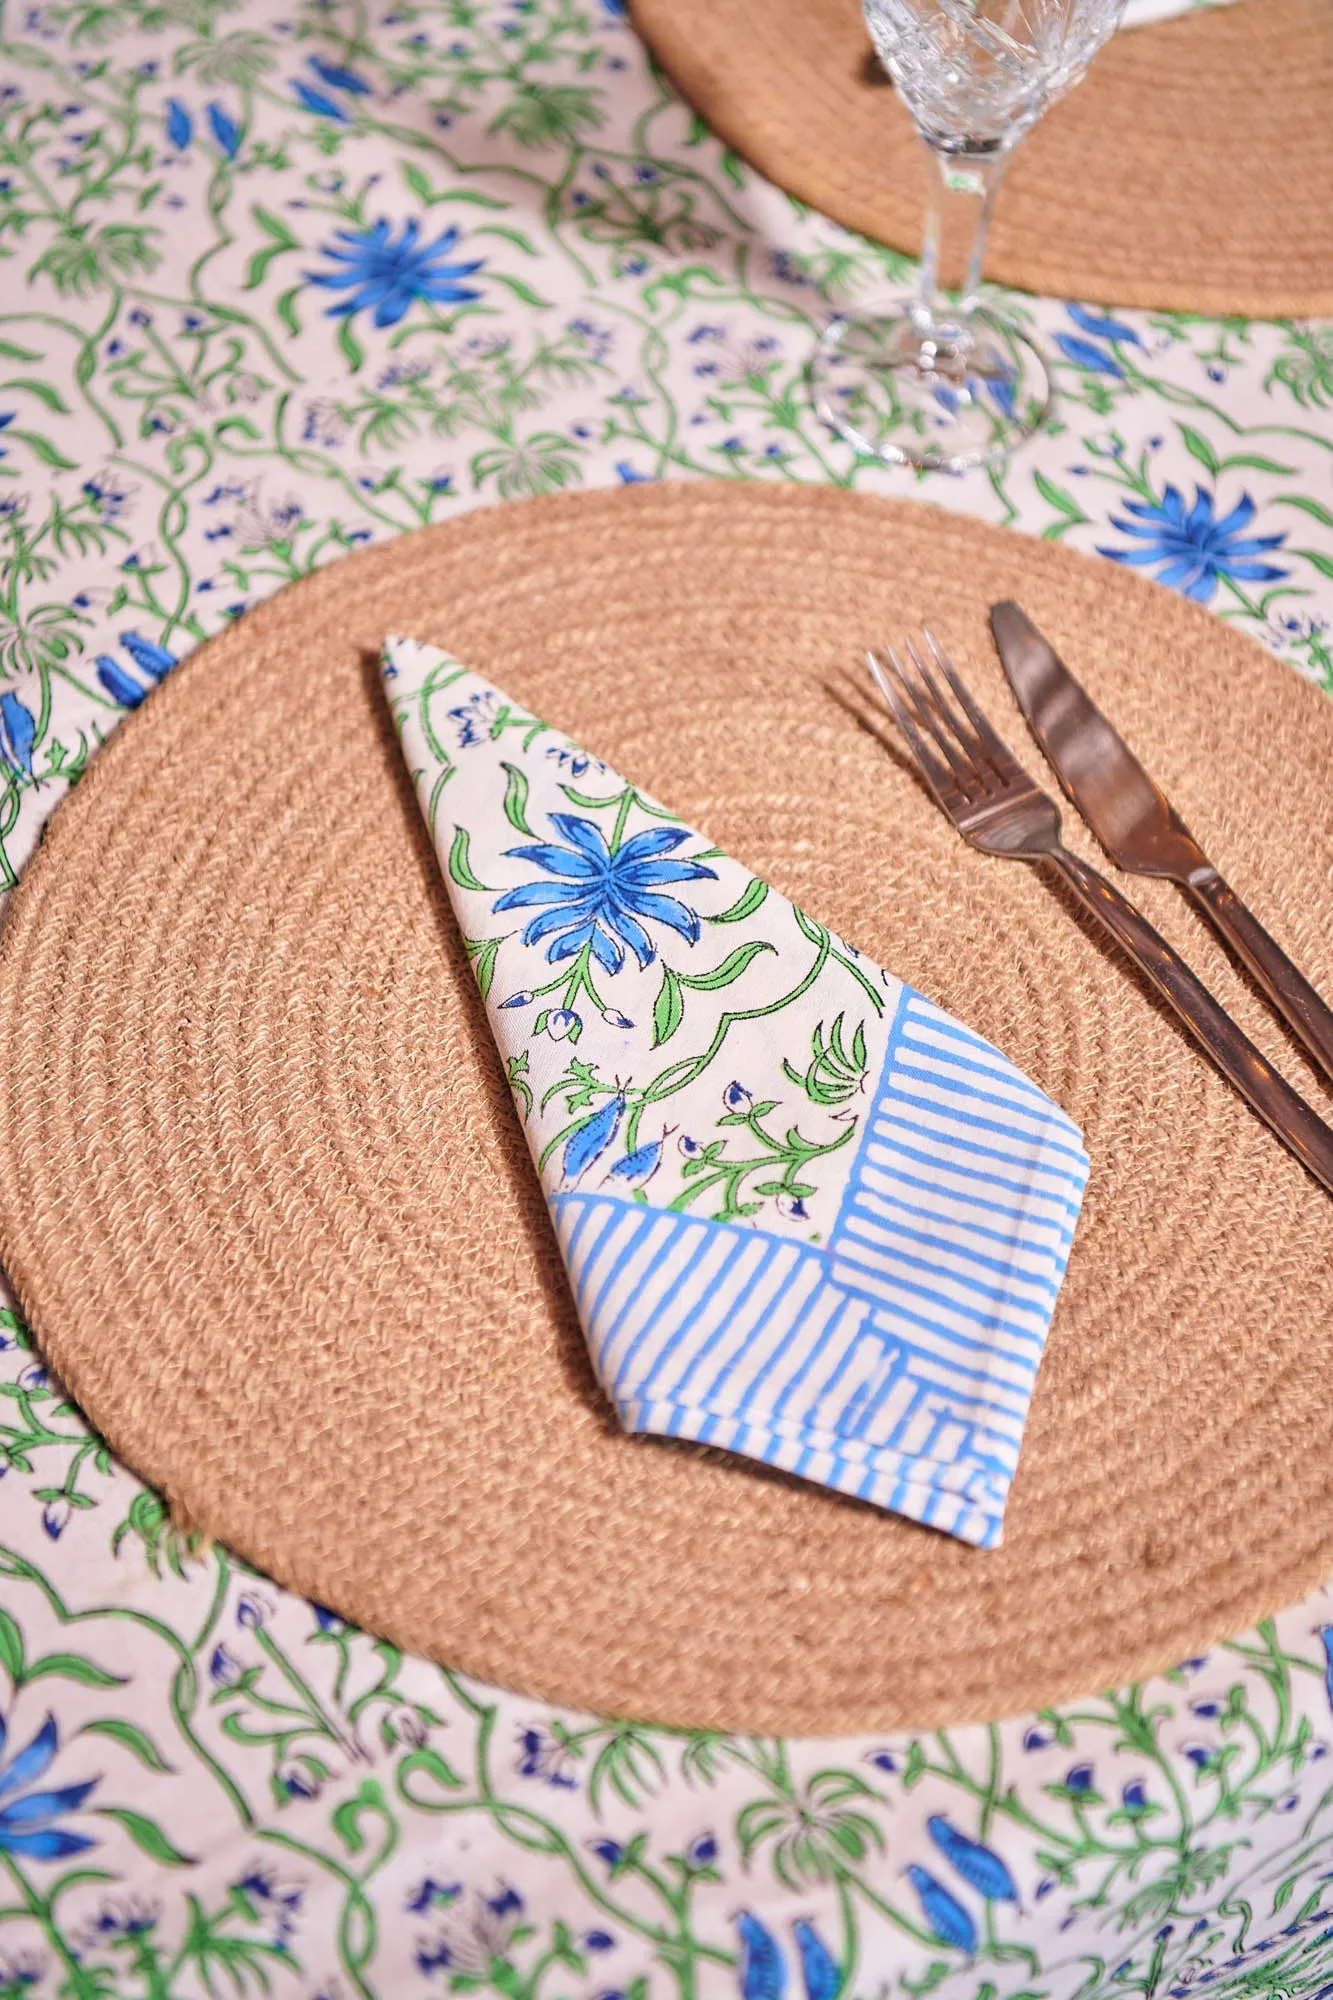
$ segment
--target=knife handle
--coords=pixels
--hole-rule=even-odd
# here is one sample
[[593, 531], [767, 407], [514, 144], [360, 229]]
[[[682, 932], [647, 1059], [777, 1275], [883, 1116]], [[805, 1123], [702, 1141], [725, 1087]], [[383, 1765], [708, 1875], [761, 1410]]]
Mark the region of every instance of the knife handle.
[[1281, 1141], [1329, 1193], [1333, 1195], [1333, 1133], [1257, 1049], [1159, 932], [1108, 880], [1060, 844], [1048, 854], [1082, 904], [1099, 919], [1179, 1017], [1212, 1062]]
[[1223, 939], [1232, 947], [1282, 1018], [1299, 1038], [1314, 1062], [1329, 1081], [1333, 1082], [1333, 1012], [1223, 878], [1215, 872], [1185, 884]]

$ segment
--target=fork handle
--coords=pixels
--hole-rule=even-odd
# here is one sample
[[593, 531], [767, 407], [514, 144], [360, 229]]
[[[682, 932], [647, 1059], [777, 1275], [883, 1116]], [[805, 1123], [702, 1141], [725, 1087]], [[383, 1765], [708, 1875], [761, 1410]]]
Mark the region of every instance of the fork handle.
[[1215, 871], [1185, 886], [1226, 942], [1232, 947], [1271, 1002], [1299, 1039], [1324, 1076], [1333, 1082], [1333, 1012], [1227, 882]]
[[1048, 856], [1085, 908], [1096, 916], [1175, 1012], [1219, 1071], [1327, 1192], [1333, 1195], [1333, 1133], [1256, 1048], [1166, 940], [1107, 879], [1060, 844]]

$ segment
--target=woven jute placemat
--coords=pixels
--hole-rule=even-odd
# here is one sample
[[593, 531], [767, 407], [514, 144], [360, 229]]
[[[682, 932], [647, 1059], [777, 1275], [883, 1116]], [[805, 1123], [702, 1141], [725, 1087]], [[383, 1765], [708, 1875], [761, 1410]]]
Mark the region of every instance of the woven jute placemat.
[[[858, 650], [927, 616], [1035, 766], [986, 636], [987, 604], [1017, 596], [1106, 704], [1232, 878], [1316, 979], [1333, 987], [1333, 704], [1211, 616], [1111, 565], [924, 507], [819, 490], [708, 483], [624, 490], [489, 509], [322, 569], [202, 648], [117, 734], [55, 818], [12, 903], [0, 948], [0, 1252], [46, 1355], [109, 1441], [178, 1511], [277, 1577], [391, 1639], [497, 1682], [606, 1712], [767, 1731], [827, 1733], [999, 1715], [1182, 1658], [1333, 1573], [1333, 1207], [1206, 1067], [1122, 965], [1034, 873], [966, 849], [872, 725], [859, 693]], [[1009, 1053], [1084, 1126], [1094, 1170], [998, 1553], [977, 1550], [710, 1449], [621, 1436], [596, 1390], [541, 1200], [387, 715], [374, 655], [391, 629], [447, 646]], [[1303, 1066], [1174, 890], [1142, 883], [1133, 891], [1293, 1078]]]
[[[989, 278], [1020, 289], [1101, 303], [1273, 318], [1333, 312], [1333, 7], [1325, 0], [1246, 0], [1119, 35], [1099, 54], [1086, 78], [1019, 146], [999, 198], [986, 268]], [[902, 251], [918, 253], [925, 193], [924, 156], [912, 122], [873, 55], [858, 0], [630, 0], [633, 21], [681, 93], [730, 146], [781, 187], [840, 222]]]

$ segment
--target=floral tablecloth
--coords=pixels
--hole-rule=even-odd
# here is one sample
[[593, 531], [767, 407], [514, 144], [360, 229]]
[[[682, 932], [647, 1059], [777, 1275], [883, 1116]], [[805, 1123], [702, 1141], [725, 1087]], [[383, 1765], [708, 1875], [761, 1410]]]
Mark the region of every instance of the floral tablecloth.
[[[681, 475], [843, 483], [926, 496], [1135, 566], [1209, 605], [1333, 691], [1333, 327], [1124, 312], [1013, 298], [1059, 359], [1060, 423], [999, 474], [933, 482], [855, 465], [809, 414], [801, 367], [829, 304], [908, 280], [905, 260], [850, 237], [754, 179], [659, 82], [613, 0], [7, 0], [0, 44], [0, 876], [10, 885], [47, 815], [108, 733], [196, 643], [290, 580], [371, 540], [520, 495]], [[987, 1727], [860, 1741], [767, 1742], [593, 1720], [464, 1681], [271, 1586], [222, 1549], [190, 1552], [147, 1492], [89, 1431], [9, 1310], [0, 1322], [0, 2000], [492, 1993], [514, 2000], [829, 2000], [887, 1993], [969, 2000], [1333, 1994], [1333, 1594], [1327, 1593], [1147, 1685]]]

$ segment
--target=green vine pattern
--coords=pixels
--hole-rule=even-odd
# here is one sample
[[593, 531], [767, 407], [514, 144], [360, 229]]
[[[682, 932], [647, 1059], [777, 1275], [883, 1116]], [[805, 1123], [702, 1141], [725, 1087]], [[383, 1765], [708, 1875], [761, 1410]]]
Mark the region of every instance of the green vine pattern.
[[[843, 232], [759, 181], [674, 99], [608, 0], [4, 0], [0, 24], [0, 794], [0, 885], [12, 885], [49, 812], [108, 735], [190, 649], [272, 591], [351, 550], [484, 502], [677, 475], [832, 483], [921, 496], [1122, 561], [1189, 593], [1333, 691], [1333, 330], [1010, 298], [1057, 358], [1058, 421], [1003, 471], [935, 484], [853, 461], [810, 413], [803, 366], [830, 308], [911, 282], [908, 260]], [[1312, 1999], [1333, 1990], [1329, 1593], [1143, 1686], [987, 1727], [846, 1743], [763, 1741], [565, 1715], [404, 1656], [174, 1529], [163, 1502], [116, 1464], [5, 1310], [0, 1330], [0, 2000], [197, 2000], [226, 1993], [324, 2000], [472, 1992], [520, 2000], [878, 2000]], [[691, 1162], [680, 1195], [742, 1213], [754, 1188], [801, 1188], [800, 1120], [741, 1101]], [[787, 1076], [793, 1101], [828, 1112], [857, 1098], [870, 1001], [827, 1019]], [[612, 827], [626, 804], [590, 759], [567, 772], [572, 804]], [[663, 978], [654, 1016], [666, 1084], [693, 992]], [[574, 1120], [603, 1093], [572, 1045], [558, 1086]], [[602, 999], [593, 962], [563, 968], [544, 1005]], [[510, 1065], [519, 1111], [533, 1103], [525, 1056]], [[517, 713], [499, 719], [520, 746], [536, 725]], [[810, 923], [810, 958], [840, 948]]]

